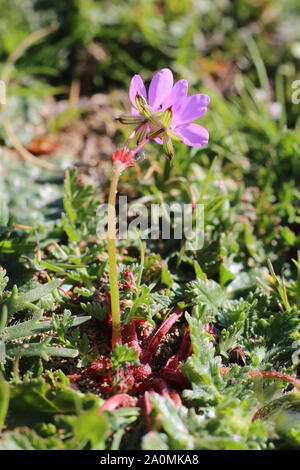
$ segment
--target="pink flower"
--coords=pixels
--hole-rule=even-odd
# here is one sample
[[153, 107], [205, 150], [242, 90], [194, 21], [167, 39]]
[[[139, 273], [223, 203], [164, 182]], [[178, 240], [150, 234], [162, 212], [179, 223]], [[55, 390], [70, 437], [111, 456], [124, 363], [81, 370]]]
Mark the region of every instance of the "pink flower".
[[[153, 134], [156, 134], [155, 142], [163, 144], [166, 155], [171, 159], [174, 155], [172, 141], [171, 139], [178, 140], [189, 146], [203, 146], [207, 144], [209, 139], [209, 135], [207, 130], [201, 126], [192, 122], [199, 118], [206, 112], [210, 99], [206, 94], [197, 94], [187, 97], [188, 88], [188, 84], [186, 80], [180, 80], [173, 85], [173, 75], [171, 71], [165, 68], [156, 73], [152, 79], [147, 93], [144, 83], [140, 75], [134, 75], [131, 81], [129, 92], [129, 96], [133, 106], [130, 114], [123, 114], [117, 119], [124, 124], [131, 124], [136, 126], [134, 133], [135, 140], [138, 144]], [[157, 134], [161, 130], [158, 138]]]

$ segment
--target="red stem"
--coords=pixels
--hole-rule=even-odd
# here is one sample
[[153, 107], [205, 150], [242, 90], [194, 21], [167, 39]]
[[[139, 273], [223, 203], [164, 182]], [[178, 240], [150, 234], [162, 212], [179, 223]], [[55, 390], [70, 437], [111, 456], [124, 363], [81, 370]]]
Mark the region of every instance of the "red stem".
[[180, 347], [176, 355], [172, 356], [167, 362], [165, 366], [162, 368], [161, 373], [164, 378], [181, 389], [188, 387], [189, 383], [188, 381], [179, 368], [179, 362], [184, 360], [191, 352], [191, 342], [190, 337], [189, 330], [187, 329]]
[[145, 124], [147, 123], [147, 120], [145, 120], [141, 122], [133, 131], [130, 135], [125, 144], [124, 147], [125, 151], [127, 149], [129, 144], [131, 140], [135, 135], [138, 130]]
[[173, 389], [169, 389], [168, 385], [167, 385], [166, 381], [160, 378], [154, 378], [152, 382], [154, 389], [161, 395], [166, 398], [171, 398], [174, 402], [177, 408], [182, 404], [181, 400], [179, 396]]
[[181, 316], [183, 312], [178, 313], [175, 312], [169, 316], [162, 324], [160, 327], [153, 336], [148, 346], [147, 351], [150, 356], [149, 363], [152, 358], [152, 357], [156, 350], [158, 345], [162, 339], [167, 333], [170, 329]]
[[[268, 379], [282, 380], [292, 384], [295, 387], [299, 390], [300, 390], [300, 380], [297, 379], [287, 374], [274, 371], [268, 371], [250, 370], [248, 373], [250, 377], [259, 377], [263, 378]], [[223, 367], [221, 366], [219, 370], [222, 376], [225, 376], [232, 369], [229, 367]]]
[[144, 146], [152, 140], [157, 137], [161, 134], [163, 133], [163, 129], [159, 129], [159, 130], [155, 132], [148, 137], [135, 148], [132, 149], [133, 155], [134, 155], [140, 151]]
[[106, 401], [100, 408], [99, 410], [100, 412], [105, 411], [111, 411], [117, 408], [122, 405], [126, 407], [131, 407], [135, 406], [136, 402], [136, 399], [125, 393], [121, 394], [118, 394], [114, 395], [107, 400]]
[[150, 401], [149, 397], [153, 392], [152, 388], [151, 390], [145, 392], [141, 400], [141, 405], [144, 410], [144, 417], [146, 425], [147, 430], [150, 431], [152, 426], [151, 427], [151, 423], [150, 414], [154, 406]]

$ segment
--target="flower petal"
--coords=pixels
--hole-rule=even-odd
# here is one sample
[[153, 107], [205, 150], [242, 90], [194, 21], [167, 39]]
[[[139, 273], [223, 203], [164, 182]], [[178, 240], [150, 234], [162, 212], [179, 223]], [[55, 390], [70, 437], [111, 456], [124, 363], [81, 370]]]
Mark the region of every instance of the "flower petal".
[[172, 124], [177, 126], [185, 124], [190, 123], [201, 117], [206, 111], [210, 100], [208, 96], [204, 94], [195, 94], [185, 99], [181, 107], [175, 112], [173, 119]]
[[201, 126], [197, 124], [191, 123], [193, 124], [188, 124], [177, 128], [172, 131], [175, 134], [183, 141], [183, 143], [189, 146], [203, 146], [207, 144], [209, 140], [209, 134], [207, 130]]
[[139, 115], [139, 114], [138, 110], [134, 107], [132, 107], [130, 111], [131, 114], [135, 115]]
[[175, 111], [181, 107], [184, 101], [184, 100], [187, 96], [188, 88], [188, 84], [187, 80], [179, 80], [174, 86], [171, 91], [167, 98], [164, 101], [162, 105], [162, 110], [164, 110], [171, 106], [173, 106], [173, 110]]
[[156, 111], [170, 93], [172, 89], [173, 83], [173, 74], [169, 69], [165, 68], [156, 73], [152, 79], [150, 84], [148, 93], [149, 97], [149, 103], [151, 107]]
[[136, 94], [139, 92], [147, 101], [147, 94], [145, 86], [141, 77], [141, 76], [136, 74], [133, 77], [130, 84], [129, 95], [131, 101], [134, 107], [135, 107], [135, 102]]

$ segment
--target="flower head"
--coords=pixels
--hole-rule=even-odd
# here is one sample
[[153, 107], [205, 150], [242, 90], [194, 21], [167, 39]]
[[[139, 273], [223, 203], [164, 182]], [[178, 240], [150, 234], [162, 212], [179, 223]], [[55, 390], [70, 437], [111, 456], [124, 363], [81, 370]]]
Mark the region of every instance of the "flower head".
[[152, 79], [147, 93], [144, 83], [140, 75], [134, 75], [131, 81], [129, 92], [129, 96], [133, 106], [130, 114], [122, 114], [118, 119], [121, 123], [135, 125], [134, 138], [138, 144], [147, 138], [148, 140], [152, 135], [155, 141], [163, 145], [166, 155], [171, 159], [174, 153], [173, 150], [172, 139], [179, 140], [189, 146], [203, 146], [207, 144], [209, 139], [209, 135], [207, 130], [201, 126], [192, 122], [199, 118], [206, 112], [210, 99], [206, 94], [197, 94], [187, 97], [188, 88], [188, 84], [186, 80], [180, 80], [173, 85], [173, 74], [169, 69], [165, 68], [156, 73]]

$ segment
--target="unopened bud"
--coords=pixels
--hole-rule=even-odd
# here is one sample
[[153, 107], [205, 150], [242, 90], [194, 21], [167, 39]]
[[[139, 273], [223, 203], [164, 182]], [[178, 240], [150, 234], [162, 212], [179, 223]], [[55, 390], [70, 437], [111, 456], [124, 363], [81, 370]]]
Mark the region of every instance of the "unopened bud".
[[137, 93], [135, 98], [136, 106], [137, 109], [140, 114], [143, 114], [143, 107], [148, 105], [144, 97], [139, 93]]
[[143, 120], [143, 117], [138, 115], [128, 114], [121, 114], [116, 120], [120, 122], [121, 124], [130, 125], [136, 125], [140, 124]]
[[168, 129], [172, 121], [173, 114], [172, 110], [172, 106], [171, 106], [168, 108], [162, 113], [161, 118], [161, 122], [163, 126], [167, 129]]
[[163, 134], [165, 135], [162, 135], [162, 139], [164, 151], [166, 155], [170, 160], [173, 158], [174, 154], [172, 142], [170, 138], [167, 134]]
[[156, 126], [160, 125], [159, 124], [157, 119], [149, 107], [144, 97], [139, 93], [138, 94], [137, 92], [135, 102], [136, 100], [136, 106], [140, 114], [142, 114], [146, 117], [149, 122]]
[[141, 143], [144, 139], [145, 140], [148, 128], [148, 126], [147, 125], [143, 125], [136, 131], [135, 136], [135, 140], [137, 144]]

